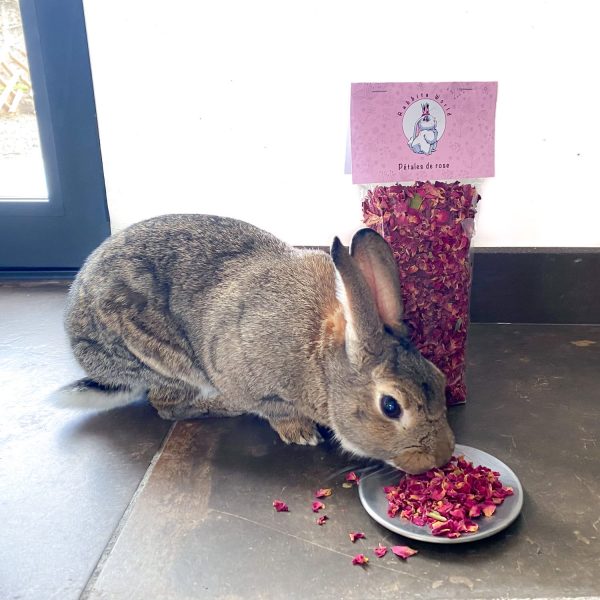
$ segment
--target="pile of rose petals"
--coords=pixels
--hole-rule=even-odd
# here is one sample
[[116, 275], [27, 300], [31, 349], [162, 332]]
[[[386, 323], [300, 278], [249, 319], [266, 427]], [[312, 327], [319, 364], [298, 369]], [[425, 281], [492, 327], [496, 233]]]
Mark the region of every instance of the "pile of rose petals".
[[447, 376], [447, 398], [449, 405], [464, 402], [467, 396], [464, 379], [466, 338], [469, 319], [469, 305], [471, 274], [469, 255], [470, 240], [474, 230], [474, 217], [479, 196], [472, 185], [418, 182], [412, 186], [378, 186], [368, 192], [362, 203], [364, 223], [381, 234], [393, 250], [400, 276], [406, 321], [412, 340], [423, 355], [439, 367]]
[[397, 486], [389, 486], [384, 488], [388, 504], [388, 513], [390, 517], [400, 516], [418, 526], [429, 526], [433, 535], [451, 538], [457, 538], [466, 533], [478, 531], [478, 524], [471, 520], [482, 515], [490, 517], [507, 496], [513, 495], [512, 488], [503, 486], [499, 479], [499, 473], [484, 466], [475, 466], [463, 457], [453, 457], [445, 467], [432, 469], [420, 475], [407, 475], [401, 479]]

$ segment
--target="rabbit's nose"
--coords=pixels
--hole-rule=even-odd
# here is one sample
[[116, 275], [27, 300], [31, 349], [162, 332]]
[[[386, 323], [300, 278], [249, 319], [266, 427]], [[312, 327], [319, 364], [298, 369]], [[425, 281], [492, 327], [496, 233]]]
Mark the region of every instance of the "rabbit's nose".
[[436, 434], [435, 439], [431, 446], [420, 448], [410, 448], [402, 452], [388, 463], [410, 474], [419, 474], [434, 468], [440, 467], [448, 463], [451, 458], [454, 451], [455, 443], [454, 435], [447, 422], [440, 423], [440, 429]]
[[436, 466], [436, 459], [434, 455], [420, 450], [410, 449], [403, 452], [398, 456], [389, 462], [395, 467], [409, 474], [419, 474], [429, 470]]

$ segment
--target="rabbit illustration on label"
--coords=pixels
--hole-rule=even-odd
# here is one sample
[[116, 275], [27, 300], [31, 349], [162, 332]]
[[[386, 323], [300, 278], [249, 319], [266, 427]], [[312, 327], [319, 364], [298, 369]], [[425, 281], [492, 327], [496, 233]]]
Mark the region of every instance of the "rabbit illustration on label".
[[408, 145], [414, 153], [428, 155], [436, 150], [439, 137], [437, 126], [437, 120], [430, 112], [430, 107], [428, 102], [421, 104], [421, 114], [415, 123], [414, 127], [413, 134], [408, 141]]

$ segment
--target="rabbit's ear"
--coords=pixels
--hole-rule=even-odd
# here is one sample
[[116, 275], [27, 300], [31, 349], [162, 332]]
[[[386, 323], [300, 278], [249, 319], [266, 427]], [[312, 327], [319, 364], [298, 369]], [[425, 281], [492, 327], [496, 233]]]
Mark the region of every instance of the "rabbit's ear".
[[419, 125], [420, 119], [418, 119], [415, 124], [413, 136], [413, 139], [416, 139], [418, 136], [420, 132], [420, 129]]
[[383, 329], [382, 323], [379, 317], [376, 303], [369, 286], [357, 262], [349, 253], [347, 249], [336, 236], [332, 244], [331, 256], [339, 276], [336, 287], [337, 295], [342, 305], [346, 322], [345, 335], [346, 351], [351, 361], [356, 364], [362, 362], [366, 354], [375, 355], [380, 353]]
[[382, 322], [396, 334], [400, 335], [404, 333], [405, 327], [402, 322], [404, 310], [401, 295], [401, 290], [397, 265], [390, 247], [382, 237], [372, 229], [366, 228], [357, 232], [352, 239], [350, 253], [361, 272], [375, 301], [377, 312]]

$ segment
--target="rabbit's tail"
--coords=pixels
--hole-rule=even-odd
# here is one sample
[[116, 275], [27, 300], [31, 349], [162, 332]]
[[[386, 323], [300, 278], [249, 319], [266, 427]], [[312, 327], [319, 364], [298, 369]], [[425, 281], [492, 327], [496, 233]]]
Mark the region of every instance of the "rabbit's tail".
[[50, 400], [58, 407], [79, 410], [108, 410], [129, 404], [144, 397], [146, 389], [140, 386], [133, 387], [121, 386], [105, 386], [90, 378], [82, 378], [59, 389], [50, 396]]

